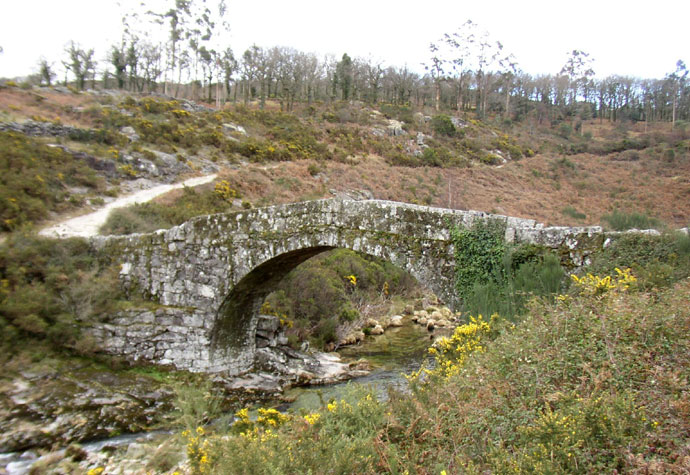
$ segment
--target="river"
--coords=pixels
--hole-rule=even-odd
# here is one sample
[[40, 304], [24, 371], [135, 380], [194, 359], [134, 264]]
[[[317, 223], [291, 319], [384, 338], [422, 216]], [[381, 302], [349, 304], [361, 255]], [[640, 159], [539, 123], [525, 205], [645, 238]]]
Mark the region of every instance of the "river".
[[[412, 323], [411, 317], [405, 316], [401, 327], [390, 327], [383, 335], [367, 337], [361, 344], [341, 348], [338, 352], [346, 362], [364, 359], [371, 364], [372, 370], [368, 375], [345, 382], [321, 386], [291, 388], [285, 391], [281, 402], [276, 401], [274, 405], [278, 410], [291, 412], [310, 411], [318, 409], [324, 401], [341, 398], [347, 390], [348, 386], [354, 383], [371, 386], [377, 393], [380, 399], [385, 400], [388, 394], [387, 389], [392, 388], [404, 391], [407, 387], [407, 380], [403, 376], [419, 369], [420, 365], [428, 358], [427, 348], [432, 344], [434, 338], [446, 333], [438, 330], [431, 335], [424, 327]], [[82, 448], [87, 452], [96, 452], [106, 447], [120, 447], [135, 443], [140, 443], [158, 437], [165, 437], [170, 431], [156, 431], [148, 433], [126, 434], [103, 440], [82, 443]], [[33, 450], [22, 453], [0, 454], [0, 474], [4, 465], [8, 475], [22, 475], [29, 473], [31, 466], [39, 459]]]
[[281, 410], [299, 411], [300, 409], [311, 410], [317, 409], [323, 401], [340, 398], [349, 384], [355, 383], [373, 386], [381, 399], [386, 399], [388, 387], [404, 391], [407, 387], [407, 381], [404, 375], [418, 370], [421, 364], [428, 356], [428, 347], [433, 343], [433, 339], [440, 335], [439, 331], [431, 334], [423, 327], [412, 323], [409, 316], [405, 316], [402, 327], [391, 327], [382, 335], [369, 337], [361, 344], [342, 348], [338, 351], [344, 361], [367, 360], [373, 368], [370, 374], [346, 382], [316, 387], [298, 387], [287, 390], [284, 394], [285, 398], [293, 402], [279, 406]]

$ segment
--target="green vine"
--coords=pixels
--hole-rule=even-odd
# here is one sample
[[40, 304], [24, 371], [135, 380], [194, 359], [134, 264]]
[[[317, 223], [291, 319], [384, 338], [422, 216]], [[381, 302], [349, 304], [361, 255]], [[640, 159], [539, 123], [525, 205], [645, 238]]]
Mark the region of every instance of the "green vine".
[[455, 247], [455, 283], [458, 296], [464, 300], [469, 294], [476, 283], [483, 284], [502, 281], [506, 270], [503, 261], [507, 249], [504, 236], [506, 227], [505, 222], [498, 220], [479, 220], [474, 222], [472, 226], [468, 228], [451, 227], [451, 238]]

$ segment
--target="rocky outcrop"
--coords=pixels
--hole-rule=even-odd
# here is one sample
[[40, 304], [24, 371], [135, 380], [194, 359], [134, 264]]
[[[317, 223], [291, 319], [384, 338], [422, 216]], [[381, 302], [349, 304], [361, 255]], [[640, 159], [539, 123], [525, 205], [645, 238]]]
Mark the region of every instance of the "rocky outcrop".
[[172, 410], [173, 391], [154, 386], [151, 379], [131, 374], [110, 372], [85, 368], [66, 372], [31, 373], [27, 371], [11, 380], [5, 380], [0, 395], [0, 452], [11, 452], [39, 446], [65, 445], [72, 442], [108, 437], [118, 433], [143, 431], [162, 421]]
[[16, 122], [10, 122], [0, 123], [0, 131], [16, 132], [32, 136], [46, 136], [65, 137], [91, 133], [89, 129], [82, 129], [75, 127], [64, 125], [57, 123], [40, 121], [29, 120], [20, 123]]
[[430, 306], [423, 310], [418, 310], [413, 312], [412, 321], [424, 327], [429, 331], [433, 331], [439, 328], [451, 328], [456, 326], [461, 316], [460, 312], [454, 313], [447, 307], [443, 306], [439, 307], [435, 306]]
[[387, 131], [389, 136], [398, 136], [407, 135], [407, 133], [404, 129], [404, 123], [396, 120], [390, 119], [388, 122]]

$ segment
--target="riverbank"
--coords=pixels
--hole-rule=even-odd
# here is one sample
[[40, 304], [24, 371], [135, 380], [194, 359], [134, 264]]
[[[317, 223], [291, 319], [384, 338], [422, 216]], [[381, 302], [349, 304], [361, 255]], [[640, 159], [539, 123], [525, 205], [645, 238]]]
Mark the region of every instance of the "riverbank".
[[[183, 453], [179, 434], [156, 428], [179, 425], [179, 403], [175, 388], [192, 385], [208, 388], [210, 394], [222, 398], [225, 415], [215, 422], [227, 428], [235, 411], [244, 406], [267, 406], [297, 414], [306, 410], [316, 410], [324, 400], [337, 399], [348, 390], [350, 381], [375, 387], [380, 397], [385, 399], [389, 388], [402, 389], [408, 385], [403, 374], [415, 371], [428, 355], [426, 350], [436, 337], [449, 332], [430, 332], [416, 321], [417, 317], [409, 313], [393, 326], [385, 315], [378, 318], [386, 327], [386, 331], [377, 335], [369, 335], [357, 344], [342, 347], [337, 354], [312, 353], [323, 365], [328, 374], [306, 386], [292, 386], [283, 391], [271, 374], [255, 374], [229, 380], [216, 376], [210, 380], [201, 375], [162, 371], [155, 368], [137, 368], [117, 370], [101, 365], [88, 364], [84, 360], [60, 361], [47, 359], [15, 373], [14, 378], [3, 377], [2, 395], [9, 402], [8, 411], [16, 417], [0, 421], [0, 446], [13, 448], [16, 452], [0, 454], [0, 464], [10, 474], [24, 474], [33, 466], [51, 466], [62, 463], [73, 463], [85, 470], [96, 465], [112, 470], [139, 470], [143, 465], [157, 463], [157, 456], [175, 446]], [[74, 445], [79, 440], [97, 440]]]

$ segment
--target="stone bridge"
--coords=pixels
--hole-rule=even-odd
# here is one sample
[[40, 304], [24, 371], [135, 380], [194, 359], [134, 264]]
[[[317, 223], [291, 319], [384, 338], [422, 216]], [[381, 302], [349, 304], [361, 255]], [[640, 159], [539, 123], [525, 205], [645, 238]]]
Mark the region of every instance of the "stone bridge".
[[143, 295], [146, 301], [136, 309], [123, 311], [93, 328], [92, 333], [106, 351], [130, 358], [194, 371], [239, 374], [253, 369], [256, 355], [256, 334], [260, 308], [265, 298], [288, 272], [311, 257], [333, 248], [346, 248], [387, 260], [407, 271], [452, 308], [459, 306], [454, 291], [454, 248], [449, 231], [452, 226], [469, 226], [476, 220], [497, 219], [506, 222], [506, 240], [512, 242], [531, 242], [560, 250], [564, 259], [579, 266], [591, 250], [601, 246], [603, 239], [600, 227], [580, 228], [546, 227], [532, 220], [487, 214], [482, 212], [453, 210], [374, 200], [360, 201], [321, 200], [198, 217], [172, 229], [137, 235], [93, 238], [93, 245], [121, 264], [120, 278], [125, 289], [132, 295]]

